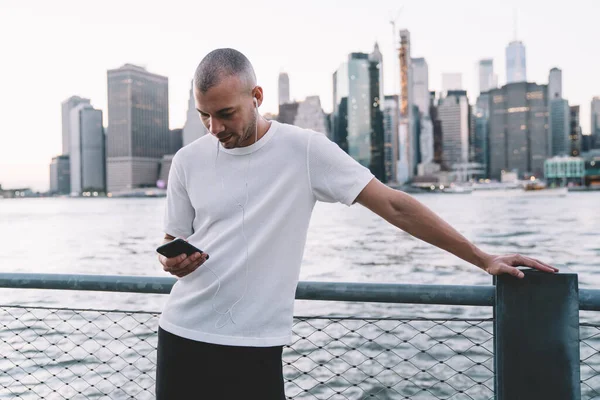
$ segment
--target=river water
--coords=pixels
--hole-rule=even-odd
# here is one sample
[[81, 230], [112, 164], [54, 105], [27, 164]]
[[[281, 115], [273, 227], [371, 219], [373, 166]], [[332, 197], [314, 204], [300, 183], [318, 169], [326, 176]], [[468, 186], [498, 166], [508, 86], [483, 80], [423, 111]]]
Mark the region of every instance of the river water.
[[[162, 220], [165, 198], [129, 199], [87, 198], [83, 199], [48, 198], [44, 199], [0, 200], [0, 272], [108, 274], [166, 276], [156, 259], [155, 248], [163, 241]], [[562, 272], [577, 272], [581, 288], [600, 288], [600, 192], [570, 193], [564, 197], [495, 197], [471, 195], [426, 194], [415, 196], [484, 250], [493, 253], [508, 253], [519, 252], [545, 261], [560, 268]], [[489, 285], [491, 277], [456, 257], [408, 235], [359, 205], [348, 207], [337, 204], [317, 203], [310, 225], [300, 280], [439, 284]], [[75, 297], [81, 306], [94, 305], [94, 300], [103, 299], [99, 304], [116, 308], [126, 305], [134, 306], [137, 295], [112, 295], [115, 299], [107, 302], [105, 293], [88, 293], [81, 297], [77, 292], [60, 293], [23, 290], [13, 297], [3, 299], [5, 303], [57, 305], [70, 303]], [[143, 296], [144, 309], [160, 310], [164, 296]]]
[[[166, 276], [157, 261], [154, 249], [163, 241], [162, 220], [165, 198], [123, 199], [92, 198], [78, 199], [49, 198], [43, 199], [0, 200], [0, 272], [20, 272]], [[570, 193], [564, 197], [502, 197], [456, 194], [420, 194], [415, 196], [484, 250], [493, 253], [520, 253], [544, 260], [566, 272], [578, 273], [580, 288], [600, 288], [600, 192]], [[300, 280], [429, 284], [490, 285], [491, 277], [473, 266], [445, 252], [414, 238], [392, 226], [360, 205], [349, 206], [318, 203], [311, 219]], [[0, 304], [16, 305], [161, 311], [166, 295], [117, 294], [94, 292], [22, 290], [0, 289]], [[477, 307], [361, 304], [296, 301], [296, 315], [431, 318], [490, 318], [492, 309]], [[304, 397], [298, 385], [288, 384], [285, 389], [296, 398], [328, 398], [331, 385], [317, 385], [310, 395], [323, 397]], [[295, 367], [287, 366], [286, 378], [292, 377], [304, 360], [296, 360]], [[305, 326], [301, 320], [294, 329], [297, 333], [306, 328], [315, 329], [315, 322]], [[399, 327], [399, 332], [415, 330], [414, 324]], [[294, 351], [302, 352], [303, 344], [297, 343]], [[596, 313], [588, 313], [591, 320], [598, 320]], [[324, 325], [341, 326], [326, 319]], [[293, 362], [295, 354], [286, 354]], [[487, 398], [483, 394], [471, 398]], [[443, 340], [453, 340], [451, 335]]]

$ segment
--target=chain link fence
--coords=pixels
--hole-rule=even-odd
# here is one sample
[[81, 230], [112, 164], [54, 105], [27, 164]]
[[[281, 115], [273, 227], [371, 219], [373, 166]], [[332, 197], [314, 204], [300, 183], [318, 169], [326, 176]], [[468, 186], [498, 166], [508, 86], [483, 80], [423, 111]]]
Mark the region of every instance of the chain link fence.
[[449, 320], [419, 319], [304, 318], [296, 318], [294, 326], [294, 341], [286, 350], [284, 358], [284, 374], [287, 380], [286, 395], [293, 399], [457, 399], [492, 399], [494, 381], [492, 319]]
[[12, 307], [0, 307], [0, 398], [29, 399], [154, 399], [154, 376], [157, 340], [156, 333], [158, 313], [30, 307]]
[[580, 339], [580, 356], [581, 362], [580, 366], [581, 382], [582, 399], [600, 399], [600, 325], [588, 323], [581, 323], [579, 331]]
[[[283, 362], [287, 399], [494, 399], [493, 348], [493, 321], [489, 319], [396, 319], [295, 317], [292, 344], [284, 348]], [[0, 399], [153, 399], [158, 313], [147, 312], [7, 306], [0, 306]], [[600, 397], [600, 325], [581, 324], [582, 398], [591, 399]]]

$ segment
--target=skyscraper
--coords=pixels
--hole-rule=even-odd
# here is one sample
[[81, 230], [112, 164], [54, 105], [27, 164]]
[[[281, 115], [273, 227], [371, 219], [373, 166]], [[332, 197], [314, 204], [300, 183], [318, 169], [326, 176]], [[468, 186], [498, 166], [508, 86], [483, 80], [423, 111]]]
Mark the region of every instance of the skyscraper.
[[302, 128], [309, 129], [329, 135], [329, 129], [328, 131], [326, 116], [321, 106], [320, 100], [319, 96], [308, 96], [305, 100], [299, 103], [294, 120], [293, 124]]
[[430, 110], [430, 97], [428, 77], [428, 66], [425, 58], [411, 58], [412, 88], [414, 103], [413, 127], [416, 150], [417, 174], [421, 175], [429, 173], [432, 168], [423, 165], [433, 163], [434, 153], [434, 133], [433, 124], [429, 114]]
[[411, 127], [411, 140], [413, 140], [413, 144], [411, 149], [413, 152], [414, 157], [412, 160], [415, 166], [414, 174], [418, 176], [419, 169], [418, 167], [421, 162], [421, 124], [420, 113], [417, 106], [414, 104], [412, 105], [411, 120], [408, 125]]
[[570, 143], [570, 155], [574, 157], [580, 156], [581, 152], [582, 132], [580, 124], [580, 105], [570, 106], [570, 137], [569, 135]]
[[550, 100], [560, 98], [562, 98], [562, 71], [558, 68], [552, 68], [549, 73], [548, 88], [548, 99]]
[[[342, 65], [338, 71], [338, 77], [341, 75], [346, 75], [348, 79], [344, 82], [338, 80], [338, 97], [344, 90], [348, 99], [347, 128], [347, 132], [339, 132], [346, 135], [347, 151], [355, 160], [368, 167], [370, 163], [370, 105], [367, 98], [370, 92], [369, 83], [369, 66], [368, 55], [363, 53], [353, 53], [348, 56], [348, 61]], [[347, 70], [346, 74], [341, 74], [341, 70]]]
[[519, 82], [526, 82], [527, 78], [526, 73], [526, 53], [524, 44], [520, 41], [511, 41], [506, 48], [506, 62], [507, 84]]
[[430, 117], [432, 121], [433, 129], [433, 143], [434, 151], [433, 162], [441, 166], [443, 161], [442, 157], [443, 153], [443, 135], [441, 122], [439, 118], [438, 111], [438, 103], [435, 91], [430, 91]]
[[474, 113], [474, 140], [472, 145], [473, 147], [473, 161], [484, 166], [485, 176], [489, 176], [489, 156], [488, 137], [489, 132], [488, 128], [489, 116], [489, 101], [490, 99], [488, 91], [480, 94], [476, 102]]
[[553, 156], [570, 154], [570, 148], [569, 137], [571, 128], [570, 125], [570, 108], [567, 100], [562, 98], [562, 71], [557, 68], [552, 68], [549, 73], [547, 98], [548, 96], [549, 118], [549, 125], [550, 145], [549, 154]]
[[53, 157], [50, 166], [50, 193], [55, 194], [70, 194], [71, 190], [70, 179], [70, 163], [68, 155], [58, 155], [60, 156]]
[[277, 121], [283, 123], [290, 124], [294, 124], [298, 111], [300, 103], [298, 102], [289, 102], [291, 103], [279, 104], [279, 111], [277, 117]]
[[66, 100], [61, 103], [62, 113], [62, 155], [68, 155], [70, 150], [70, 113], [73, 108], [80, 104], [90, 104], [90, 100], [76, 96], [72, 96]]
[[570, 118], [570, 108], [567, 100], [560, 98], [554, 98], [549, 101], [549, 129], [551, 142], [550, 144], [551, 148], [550, 155], [553, 156], [570, 155], [570, 140], [569, 136], [571, 131]]
[[383, 57], [381, 53], [377, 42], [375, 42], [373, 51], [369, 55], [369, 61], [376, 63], [378, 70], [378, 78], [379, 86], [380, 90], [379, 91], [378, 100], [381, 106], [380, 108], [383, 109], [384, 95], [384, 91], [383, 68]]
[[384, 130], [384, 155], [385, 173], [387, 182], [395, 182], [397, 179], [397, 161], [399, 157], [399, 99], [398, 95], [384, 96], [384, 114], [383, 118]]
[[479, 61], [479, 92], [482, 93], [486, 92], [496, 87], [496, 83], [495, 78], [493, 66], [493, 59], [483, 59]]
[[411, 62], [413, 79], [412, 80], [414, 104], [417, 106], [422, 116], [429, 116], [429, 105], [428, 68], [428, 64], [424, 58], [412, 58]]
[[85, 103], [81, 103], [70, 111], [70, 148], [69, 152], [70, 162], [70, 179], [71, 193], [78, 195], [85, 191], [92, 191], [105, 192], [106, 188], [106, 179], [105, 168], [106, 164], [105, 147], [105, 137], [102, 123], [103, 119], [103, 115], [101, 110], [94, 109], [90, 104]]
[[583, 134], [582, 136], [582, 140], [581, 151], [583, 153], [591, 151], [593, 148], [593, 144], [592, 142], [593, 136], [588, 134], [588, 135]]
[[112, 192], [145, 187], [155, 187], [158, 179], [159, 166], [162, 156], [169, 151], [168, 79], [169, 78], [151, 73], [142, 67], [126, 64], [120, 68], [107, 71], [108, 91], [108, 108], [107, 175], [108, 191]]
[[279, 105], [286, 104], [290, 102], [290, 90], [289, 77], [287, 73], [281, 72], [279, 75], [278, 83]]
[[454, 91], [450, 90], [440, 101], [437, 110], [443, 133], [442, 140], [443, 151], [442, 152], [442, 163], [447, 169], [452, 169], [455, 164], [467, 163], [469, 159], [470, 109], [466, 91], [458, 90]]
[[168, 186], [170, 169], [172, 165], [172, 161], [175, 154], [167, 154], [162, 157], [160, 164], [159, 171], [159, 175], [157, 183], [157, 187], [163, 189]]
[[182, 133], [182, 143], [184, 147], [189, 144], [208, 133], [208, 132], [205, 126], [202, 122], [198, 111], [196, 108], [194, 94], [194, 84], [192, 80], [189, 94], [188, 107], [186, 119]]
[[454, 91], [458, 91], [463, 90], [462, 83], [462, 73], [442, 73], [442, 92]]
[[358, 162], [369, 168], [378, 179], [385, 181], [384, 152], [383, 114], [381, 108], [380, 90], [379, 81], [381, 64], [374, 57], [364, 53], [351, 53], [348, 57], [348, 61], [342, 64], [333, 76], [334, 88], [334, 121], [333, 138], [339, 146]]
[[159, 176], [157, 182], [157, 187], [164, 190], [168, 185], [168, 178], [170, 169], [172, 164], [172, 160], [175, 154], [179, 150], [183, 147], [183, 129], [173, 129], [169, 131], [169, 150], [167, 154], [163, 155], [160, 161], [159, 168]]
[[419, 164], [428, 164], [433, 162], [434, 156], [434, 128], [433, 123], [430, 116], [422, 116], [419, 121], [419, 131], [418, 135], [419, 139]]
[[520, 176], [526, 176], [532, 174], [538, 177], [543, 175], [544, 160], [549, 156], [550, 143], [548, 131], [549, 127], [548, 116], [547, 85], [541, 85], [525, 82], [507, 84], [501, 88], [490, 91], [489, 151], [490, 161], [490, 177], [499, 179], [503, 171], [511, 171], [516, 170]]
[[183, 129], [179, 128], [177, 129], [173, 129], [169, 131], [169, 135], [170, 143], [168, 154], [174, 154], [180, 149], [183, 147]]
[[374, 51], [369, 54], [369, 95], [368, 99], [370, 103], [370, 132], [371, 158], [369, 168], [375, 176], [377, 176], [382, 182], [386, 182], [384, 159], [384, 146], [383, 105], [384, 100], [383, 89], [383, 62], [381, 53], [379, 51], [377, 44], [375, 44]]
[[348, 146], [347, 142], [348, 128], [348, 70], [347, 63], [343, 63], [333, 74], [333, 109], [331, 117], [331, 134], [332, 140], [340, 146], [344, 151], [348, 152]]
[[600, 148], [600, 97], [593, 97], [591, 104], [591, 118], [590, 133], [592, 136], [592, 143], [594, 148]]

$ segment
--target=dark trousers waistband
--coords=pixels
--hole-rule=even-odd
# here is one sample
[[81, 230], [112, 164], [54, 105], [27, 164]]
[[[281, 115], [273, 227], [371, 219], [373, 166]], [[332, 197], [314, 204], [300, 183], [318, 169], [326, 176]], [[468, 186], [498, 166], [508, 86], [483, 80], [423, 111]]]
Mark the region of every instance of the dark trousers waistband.
[[227, 346], [195, 341], [177, 336], [159, 327], [156, 382], [156, 400], [200, 399], [223, 400], [250, 399], [277, 400], [285, 399], [282, 369], [282, 346], [268, 347]]

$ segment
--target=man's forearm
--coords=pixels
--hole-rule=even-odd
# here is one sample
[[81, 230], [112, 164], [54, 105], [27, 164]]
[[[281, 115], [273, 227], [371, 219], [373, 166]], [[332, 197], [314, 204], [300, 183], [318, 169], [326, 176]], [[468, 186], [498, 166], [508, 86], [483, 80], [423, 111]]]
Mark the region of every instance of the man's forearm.
[[390, 199], [392, 210], [389, 217], [386, 220], [406, 232], [422, 240], [447, 251], [466, 261], [483, 269], [484, 261], [491, 256], [482, 251], [458, 232], [453, 227], [438, 216], [431, 210], [411, 196], [399, 191], [394, 191]]

